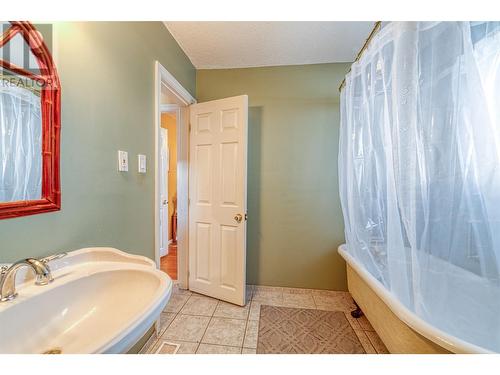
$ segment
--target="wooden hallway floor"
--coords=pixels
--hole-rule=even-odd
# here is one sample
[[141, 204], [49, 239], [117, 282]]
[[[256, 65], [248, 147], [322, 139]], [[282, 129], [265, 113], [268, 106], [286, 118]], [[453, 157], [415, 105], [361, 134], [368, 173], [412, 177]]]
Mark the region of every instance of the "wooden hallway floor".
[[173, 280], [177, 280], [177, 245], [175, 244], [170, 244], [169, 247], [168, 255], [161, 257], [160, 265], [160, 269], [169, 275], [172, 279]]

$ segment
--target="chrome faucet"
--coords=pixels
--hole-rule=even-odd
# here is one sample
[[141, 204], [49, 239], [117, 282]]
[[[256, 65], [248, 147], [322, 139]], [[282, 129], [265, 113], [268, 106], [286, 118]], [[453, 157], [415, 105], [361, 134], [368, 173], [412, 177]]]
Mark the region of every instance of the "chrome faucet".
[[24, 266], [30, 267], [35, 273], [36, 278], [35, 283], [37, 285], [46, 285], [53, 281], [53, 279], [50, 268], [48, 264], [50, 261], [64, 257], [66, 253], [56, 254], [42, 259], [29, 258], [18, 261], [14, 263], [9, 267], [5, 266], [0, 269], [0, 302], [4, 302], [12, 300], [17, 297], [17, 293], [15, 287], [16, 274], [19, 269]]

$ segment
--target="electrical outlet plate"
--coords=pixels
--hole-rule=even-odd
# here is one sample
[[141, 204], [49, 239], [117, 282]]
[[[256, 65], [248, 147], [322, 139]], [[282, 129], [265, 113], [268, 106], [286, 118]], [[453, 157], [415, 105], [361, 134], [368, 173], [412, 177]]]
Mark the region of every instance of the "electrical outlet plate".
[[146, 164], [146, 155], [140, 154], [138, 154], [138, 172], [141, 173], [146, 173], [147, 169]]
[[118, 171], [123, 172], [128, 172], [128, 152], [119, 150], [118, 153]]

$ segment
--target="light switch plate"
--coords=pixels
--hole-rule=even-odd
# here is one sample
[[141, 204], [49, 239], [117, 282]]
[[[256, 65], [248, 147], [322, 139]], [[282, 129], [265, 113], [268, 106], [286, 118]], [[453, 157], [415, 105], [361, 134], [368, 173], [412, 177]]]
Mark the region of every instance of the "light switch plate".
[[128, 152], [119, 150], [118, 153], [118, 171], [124, 172], [128, 172]]
[[140, 154], [138, 154], [138, 172], [141, 173], [146, 173], [147, 170], [146, 165], [146, 155]]

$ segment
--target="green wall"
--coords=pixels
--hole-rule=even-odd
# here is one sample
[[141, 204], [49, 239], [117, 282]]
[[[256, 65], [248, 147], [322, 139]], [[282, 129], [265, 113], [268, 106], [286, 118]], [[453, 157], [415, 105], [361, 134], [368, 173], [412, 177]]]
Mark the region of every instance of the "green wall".
[[337, 163], [339, 124], [339, 98], [338, 87], [350, 64], [320, 64], [314, 65], [197, 71], [197, 98], [199, 102], [244, 94], [249, 94], [249, 139], [247, 277], [249, 283], [268, 285], [346, 290], [345, 263], [337, 253], [337, 246], [344, 242], [344, 230], [338, 190]]
[[[240, 69], [195, 71], [193, 66], [163, 25], [159, 22], [85, 22], [87, 23], [55, 23], [55, 57], [62, 85], [62, 132], [61, 153], [62, 211], [0, 221], [0, 263], [13, 261], [28, 256], [41, 256], [59, 251], [67, 251], [87, 246], [113, 246], [130, 252], [153, 257], [154, 253], [154, 126], [154, 61], [159, 60], [200, 101], [248, 93], [250, 99], [248, 202], [248, 281], [255, 284], [322, 288], [342, 290], [346, 289], [345, 264], [335, 251], [343, 240], [343, 223], [338, 194], [337, 167], [339, 112], [338, 86], [350, 64], [328, 64]], [[116, 154], [118, 149], [129, 151], [129, 173], [116, 172]], [[148, 174], [137, 174], [136, 159], [139, 152], [148, 156]]]
[[[161, 22], [88, 22], [84, 23], [55, 23], [54, 46], [57, 67], [62, 85], [62, 131], [61, 156], [62, 211], [0, 221], [0, 263], [13, 261], [28, 256], [40, 256], [60, 251], [67, 251], [88, 246], [112, 246], [134, 253], [154, 257], [154, 64], [157, 59], [194, 95], [196, 84], [196, 73], [194, 67]], [[117, 173], [117, 149], [129, 151], [129, 173]], [[144, 176], [137, 173], [137, 153], [147, 154], [149, 171]]]

